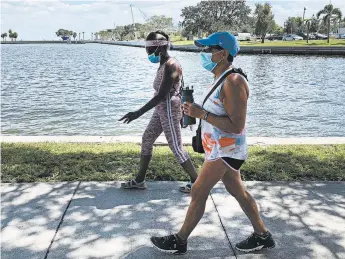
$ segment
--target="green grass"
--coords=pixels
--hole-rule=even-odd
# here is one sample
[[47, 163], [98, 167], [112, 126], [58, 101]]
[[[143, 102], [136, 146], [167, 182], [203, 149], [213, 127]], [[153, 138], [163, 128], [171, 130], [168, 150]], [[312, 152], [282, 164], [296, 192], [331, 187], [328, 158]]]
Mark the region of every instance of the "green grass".
[[[27, 144], [13, 143], [2, 143], [1, 178], [3, 182], [64, 181], [73, 181], [77, 180], [86, 181], [126, 180], [134, 176], [138, 168], [140, 153], [140, 146], [132, 144], [103, 144], [57, 143], [31, 143]], [[249, 158], [241, 169], [244, 180], [327, 180], [332, 181], [345, 180], [345, 145], [322, 145], [318, 146], [300, 145], [293, 146], [287, 145], [285, 146], [274, 146], [264, 147], [254, 146], [249, 148]], [[148, 171], [147, 178], [153, 180], [188, 180], [187, 176], [179, 165], [168, 147], [155, 147], [153, 158]], [[186, 147], [199, 171], [203, 162], [203, 156], [193, 152], [190, 147]]]
[[[260, 42], [250, 42], [242, 41], [240, 42], [240, 46], [286, 46], [292, 47], [305, 46], [344, 46], [345, 48], [345, 41], [344, 39], [338, 40], [333, 40], [331, 39], [329, 44], [328, 45], [327, 40], [312, 40], [307, 44], [305, 40], [299, 41], [267, 41], [263, 44]], [[194, 41], [175, 41], [177, 42], [173, 42], [173, 45], [194, 45]]]

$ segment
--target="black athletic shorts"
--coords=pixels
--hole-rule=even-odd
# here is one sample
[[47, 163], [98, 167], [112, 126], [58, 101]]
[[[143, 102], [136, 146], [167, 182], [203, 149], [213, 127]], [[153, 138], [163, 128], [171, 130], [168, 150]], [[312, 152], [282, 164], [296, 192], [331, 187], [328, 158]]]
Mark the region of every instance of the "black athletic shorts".
[[245, 161], [246, 160], [240, 160], [227, 157], [222, 157], [222, 160], [228, 165], [232, 168], [236, 170], [239, 170], [242, 165]]

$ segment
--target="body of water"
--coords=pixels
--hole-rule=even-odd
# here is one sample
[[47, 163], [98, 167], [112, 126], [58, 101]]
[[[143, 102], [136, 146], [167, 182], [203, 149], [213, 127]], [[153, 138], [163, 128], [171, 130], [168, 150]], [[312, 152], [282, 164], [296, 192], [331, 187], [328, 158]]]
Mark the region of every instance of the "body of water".
[[[153, 97], [152, 85], [158, 66], [149, 62], [145, 50], [140, 48], [95, 44], [86, 44], [22, 45], [1, 45], [1, 121], [1, 129], [3, 135], [141, 135], [144, 131], [152, 111], [128, 125], [120, 123], [118, 119], [128, 112], [138, 109]], [[240, 67], [248, 74], [250, 90], [248, 108], [247, 127], [249, 136], [288, 137], [345, 136], [345, 59], [341, 57], [246, 55], [240, 55], [235, 60], [235, 66]], [[201, 68], [198, 53], [177, 52], [173, 51], [170, 53], [182, 63], [186, 85], [194, 86], [196, 99], [212, 81], [212, 74]], [[193, 133], [184, 128], [183, 135], [190, 137]]]

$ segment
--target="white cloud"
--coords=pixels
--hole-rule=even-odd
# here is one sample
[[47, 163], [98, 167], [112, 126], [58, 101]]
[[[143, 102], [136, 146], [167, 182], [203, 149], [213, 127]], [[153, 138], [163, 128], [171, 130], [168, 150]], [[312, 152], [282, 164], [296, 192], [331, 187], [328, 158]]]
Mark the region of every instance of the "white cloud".
[[[144, 17], [138, 8], [140, 8], [147, 16], [158, 15], [164, 15], [172, 17], [176, 24], [181, 19], [180, 14], [183, 7], [197, 4], [199, 0], [153, 1], [138, 0], [134, 1], [116, 1], [100, 0], [88, 1], [76, 0], [72, 1], [50, 0], [27, 0], [23, 1], [11, 0], [7, 0], [1, 2], [1, 32], [7, 31], [11, 29], [19, 33], [19, 39], [29, 40], [38, 39], [56, 39], [54, 32], [61, 28], [69, 29], [78, 32], [84, 31], [86, 40], [90, 37], [91, 32], [95, 32], [100, 30], [114, 27], [114, 21], [116, 25], [123, 25], [132, 23], [131, 10], [129, 4], [134, 4], [133, 10], [135, 22], [144, 22]], [[282, 25], [288, 16], [302, 16], [304, 7], [307, 7], [306, 17], [309, 17], [321, 9], [327, 4], [329, 4], [329, 0], [305, 1], [271, 1], [277, 23]], [[345, 16], [345, 1], [336, 0], [332, 0], [332, 4], [341, 9]], [[256, 1], [246, 1], [254, 10], [255, 2], [265, 2], [262, 0]]]

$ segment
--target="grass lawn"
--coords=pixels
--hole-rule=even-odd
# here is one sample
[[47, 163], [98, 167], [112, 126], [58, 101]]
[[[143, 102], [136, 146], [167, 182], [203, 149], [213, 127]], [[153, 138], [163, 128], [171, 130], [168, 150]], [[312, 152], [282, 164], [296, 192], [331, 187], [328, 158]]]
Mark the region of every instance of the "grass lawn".
[[[103, 144], [59, 143], [2, 143], [1, 168], [1, 181], [6, 182], [62, 181], [73, 181], [77, 180], [88, 181], [126, 180], [134, 176], [138, 169], [140, 153], [140, 146], [133, 144]], [[345, 145], [293, 145], [285, 146], [270, 146], [266, 147], [254, 146], [249, 147], [249, 157], [242, 169], [243, 180], [316, 180], [345, 181]], [[178, 164], [169, 148], [164, 146], [154, 148], [154, 155], [146, 178], [153, 180], [188, 180], [187, 176]], [[191, 147], [186, 147], [199, 171], [203, 162], [203, 156], [192, 151]]]
[[[293, 47], [304, 46], [344, 46], [345, 48], [345, 40], [343, 39], [337, 40], [333, 40], [331, 39], [329, 44], [328, 45], [327, 40], [312, 40], [307, 44], [305, 40], [297, 41], [267, 41], [263, 44], [260, 42], [250, 42], [242, 41], [240, 42], [240, 46], [287, 46]], [[177, 42], [173, 42], [173, 45], [194, 45], [194, 41], [175, 41]]]

